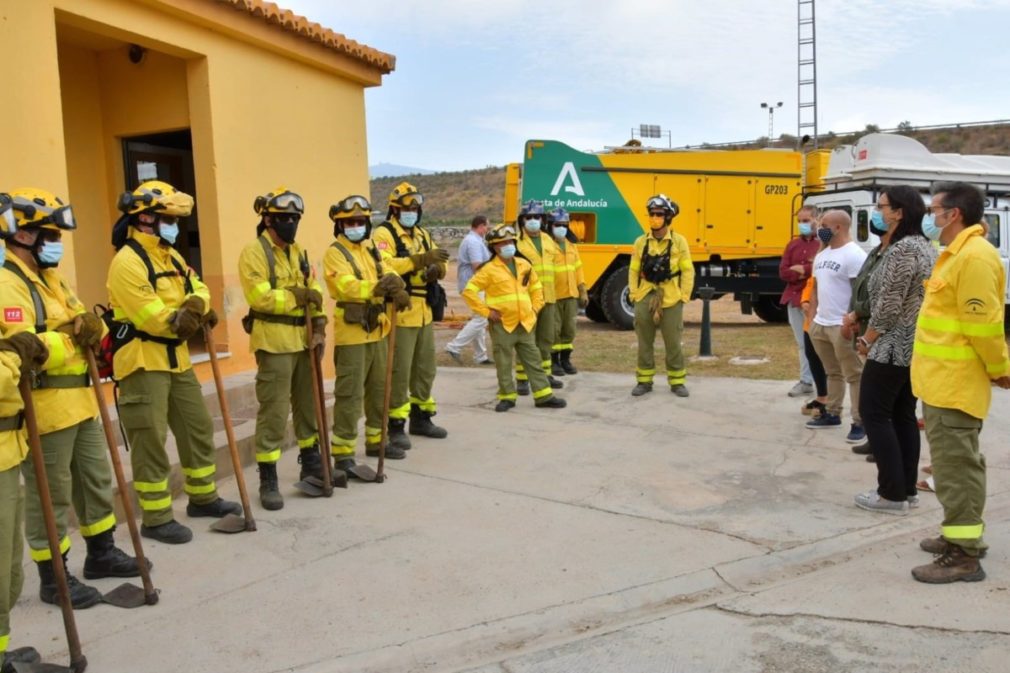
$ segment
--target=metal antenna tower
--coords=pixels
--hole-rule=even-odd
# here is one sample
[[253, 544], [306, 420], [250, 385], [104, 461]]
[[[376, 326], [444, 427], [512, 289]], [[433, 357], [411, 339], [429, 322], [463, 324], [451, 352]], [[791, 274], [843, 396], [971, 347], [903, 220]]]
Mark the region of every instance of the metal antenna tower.
[[811, 136], [814, 149], [818, 149], [816, 54], [815, 0], [798, 0], [798, 39], [797, 43], [798, 55], [798, 112], [797, 147], [802, 146], [802, 139], [805, 134]]

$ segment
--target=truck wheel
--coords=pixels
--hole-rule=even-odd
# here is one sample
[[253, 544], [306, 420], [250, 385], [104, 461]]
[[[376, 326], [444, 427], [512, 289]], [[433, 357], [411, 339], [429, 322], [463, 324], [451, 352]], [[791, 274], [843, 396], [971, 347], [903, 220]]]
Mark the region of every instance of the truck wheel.
[[784, 323], [788, 322], [788, 311], [786, 306], [779, 303], [778, 297], [771, 295], [761, 295], [756, 303], [755, 301], [752, 307], [755, 314], [764, 321], [770, 323]]
[[600, 305], [606, 318], [610, 323], [623, 330], [631, 330], [634, 326], [634, 309], [630, 301], [627, 281], [629, 270], [629, 265], [622, 265], [613, 270], [604, 283], [600, 297]]
[[606, 316], [604, 313], [602, 308], [596, 300], [591, 299], [585, 309], [585, 315], [594, 322], [599, 323], [607, 323], [608, 321]]

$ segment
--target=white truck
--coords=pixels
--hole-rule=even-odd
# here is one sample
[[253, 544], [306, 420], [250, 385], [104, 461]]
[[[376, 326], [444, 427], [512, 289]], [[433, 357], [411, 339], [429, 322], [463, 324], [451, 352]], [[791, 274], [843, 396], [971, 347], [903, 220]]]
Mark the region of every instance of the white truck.
[[870, 215], [876, 203], [881, 188], [890, 185], [908, 185], [921, 190], [925, 203], [931, 203], [931, 190], [936, 183], [951, 181], [967, 182], [982, 189], [986, 197], [985, 219], [988, 226], [988, 240], [998, 249], [1006, 272], [1005, 304], [1010, 305], [1010, 191], [1010, 156], [934, 154], [916, 140], [900, 135], [875, 133], [864, 136], [854, 145], [842, 145], [831, 151], [824, 189], [804, 194], [804, 203], [824, 210], [841, 208], [851, 215], [853, 223], [853, 240], [868, 251], [876, 246], [880, 239], [870, 231]]

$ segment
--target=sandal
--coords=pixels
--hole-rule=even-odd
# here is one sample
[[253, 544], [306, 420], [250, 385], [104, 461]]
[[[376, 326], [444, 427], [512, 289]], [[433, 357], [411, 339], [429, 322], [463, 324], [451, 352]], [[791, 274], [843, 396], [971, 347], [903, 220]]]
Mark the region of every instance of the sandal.
[[926, 479], [918, 481], [916, 485], [917, 490], [929, 492], [935, 492], [935, 484], [932, 475]]

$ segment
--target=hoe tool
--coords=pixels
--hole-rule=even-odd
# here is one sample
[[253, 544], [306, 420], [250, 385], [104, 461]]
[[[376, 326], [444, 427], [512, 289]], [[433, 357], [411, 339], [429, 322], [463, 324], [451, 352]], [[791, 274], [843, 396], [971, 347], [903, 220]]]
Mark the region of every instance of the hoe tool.
[[134, 608], [158, 603], [159, 596], [151, 581], [150, 570], [143, 549], [135, 517], [132, 499], [128, 489], [119, 452], [112, 428], [112, 424], [102, 391], [99, 373], [93, 350], [89, 348], [84, 348], [90, 377], [98, 406], [124, 513], [129, 529], [133, 547], [143, 583], [143, 589], [131, 583], [124, 583], [103, 596], [104, 602], [123, 608]]
[[236, 533], [244, 531], [252, 532], [257, 530], [256, 523], [253, 517], [237, 445], [234, 435], [230, 413], [218, 361], [211, 325], [205, 324], [204, 329], [205, 339], [214, 377], [220, 407], [229, 447], [234, 472], [239, 491], [244, 517], [230, 513], [210, 526], [211, 530], [226, 533]]

